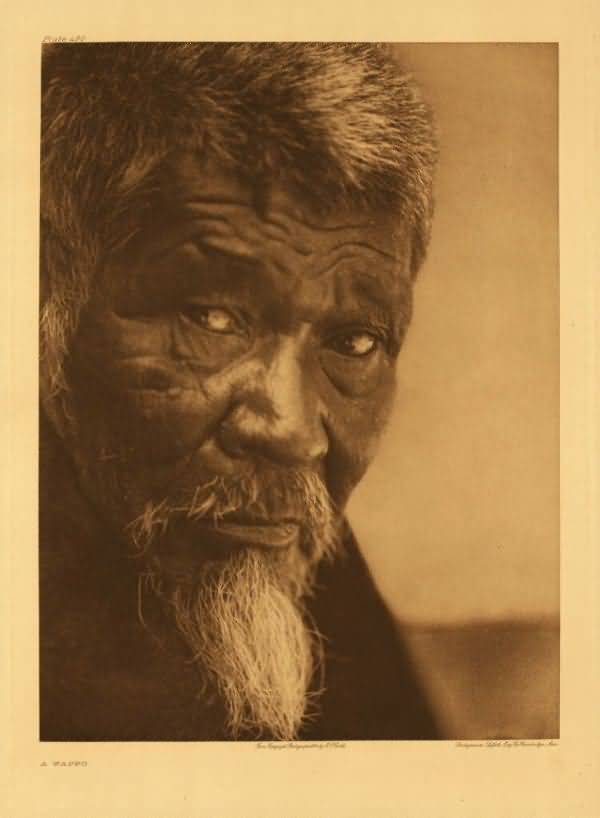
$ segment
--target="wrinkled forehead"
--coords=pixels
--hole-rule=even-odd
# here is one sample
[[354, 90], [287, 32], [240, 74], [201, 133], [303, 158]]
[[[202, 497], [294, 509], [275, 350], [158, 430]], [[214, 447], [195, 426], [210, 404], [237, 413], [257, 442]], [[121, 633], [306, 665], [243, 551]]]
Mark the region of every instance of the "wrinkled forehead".
[[266, 248], [276, 253], [278, 248], [306, 257], [312, 256], [323, 257], [347, 249], [355, 255], [369, 256], [378, 260], [382, 271], [393, 271], [394, 276], [410, 278], [410, 232], [395, 213], [375, 212], [338, 202], [325, 203], [323, 208], [318, 209], [299, 197], [285, 180], [275, 176], [259, 192], [234, 172], [210, 159], [200, 160], [197, 155], [183, 152], [170, 159], [163, 168], [159, 178], [160, 205], [147, 239], [151, 242], [160, 241], [171, 232], [173, 243], [192, 225], [203, 225], [217, 246], [220, 238], [240, 254]]

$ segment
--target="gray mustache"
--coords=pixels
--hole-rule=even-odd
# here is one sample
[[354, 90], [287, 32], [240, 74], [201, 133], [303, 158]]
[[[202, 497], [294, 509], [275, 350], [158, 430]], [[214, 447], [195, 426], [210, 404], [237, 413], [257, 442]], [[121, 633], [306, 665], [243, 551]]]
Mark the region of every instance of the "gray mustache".
[[323, 480], [315, 472], [293, 469], [283, 471], [268, 468], [233, 476], [218, 476], [177, 497], [147, 502], [142, 514], [126, 527], [137, 555], [145, 553], [156, 536], [164, 535], [173, 522], [209, 520], [216, 525], [222, 520], [242, 517], [246, 520], [267, 521], [293, 520], [299, 523], [310, 537], [322, 539], [325, 551], [336, 536], [338, 515]]

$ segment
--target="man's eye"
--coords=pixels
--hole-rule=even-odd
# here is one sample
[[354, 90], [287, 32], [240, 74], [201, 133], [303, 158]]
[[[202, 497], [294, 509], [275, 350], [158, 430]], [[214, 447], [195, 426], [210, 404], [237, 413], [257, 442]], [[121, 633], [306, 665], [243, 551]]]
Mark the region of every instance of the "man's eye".
[[347, 334], [336, 337], [330, 344], [333, 349], [339, 353], [349, 356], [356, 357], [364, 357], [368, 355], [378, 347], [379, 339], [371, 333], [365, 332], [358, 332]]
[[212, 332], [222, 334], [232, 334], [239, 330], [239, 325], [235, 317], [228, 311], [222, 308], [197, 306], [192, 304], [187, 307], [185, 311], [187, 316], [192, 320], [204, 328]]

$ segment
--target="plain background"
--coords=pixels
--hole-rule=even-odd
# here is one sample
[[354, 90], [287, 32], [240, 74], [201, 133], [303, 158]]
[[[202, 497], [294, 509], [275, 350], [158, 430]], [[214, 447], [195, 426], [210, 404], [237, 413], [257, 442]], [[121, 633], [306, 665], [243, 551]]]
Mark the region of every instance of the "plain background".
[[557, 617], [559, 598], [559, 321], [557, 117], [558, 49], [555, 44], [466, 44], [397, 45], [398, 57], [416, 77], [435, 113], [440, 141], [440, 161], [436, 189], [436, 211], [430, 248], [416, 285], [414, 318], [398, 363], [398, 390], [395, 412], [377, 458], [350, 502], [350, 517], [378, 583], [398, 617], [410, 623], [455, 623], [500, 618], [545, 619]]

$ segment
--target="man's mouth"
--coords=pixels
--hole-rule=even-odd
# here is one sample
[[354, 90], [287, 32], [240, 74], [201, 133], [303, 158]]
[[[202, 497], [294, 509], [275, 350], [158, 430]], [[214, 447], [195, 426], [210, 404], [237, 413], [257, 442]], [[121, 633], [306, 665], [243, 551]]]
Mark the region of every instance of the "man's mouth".
[[293, 521], [272, 522], [264, 521], [230, 521], [220, 520], [213, 523], [203, 521], [199, 524], [213, 547], [227, 549], [239, 547], [256, 547], [268, 549], [285, 549], [298, 546], [300, 541], [300, 525]]

